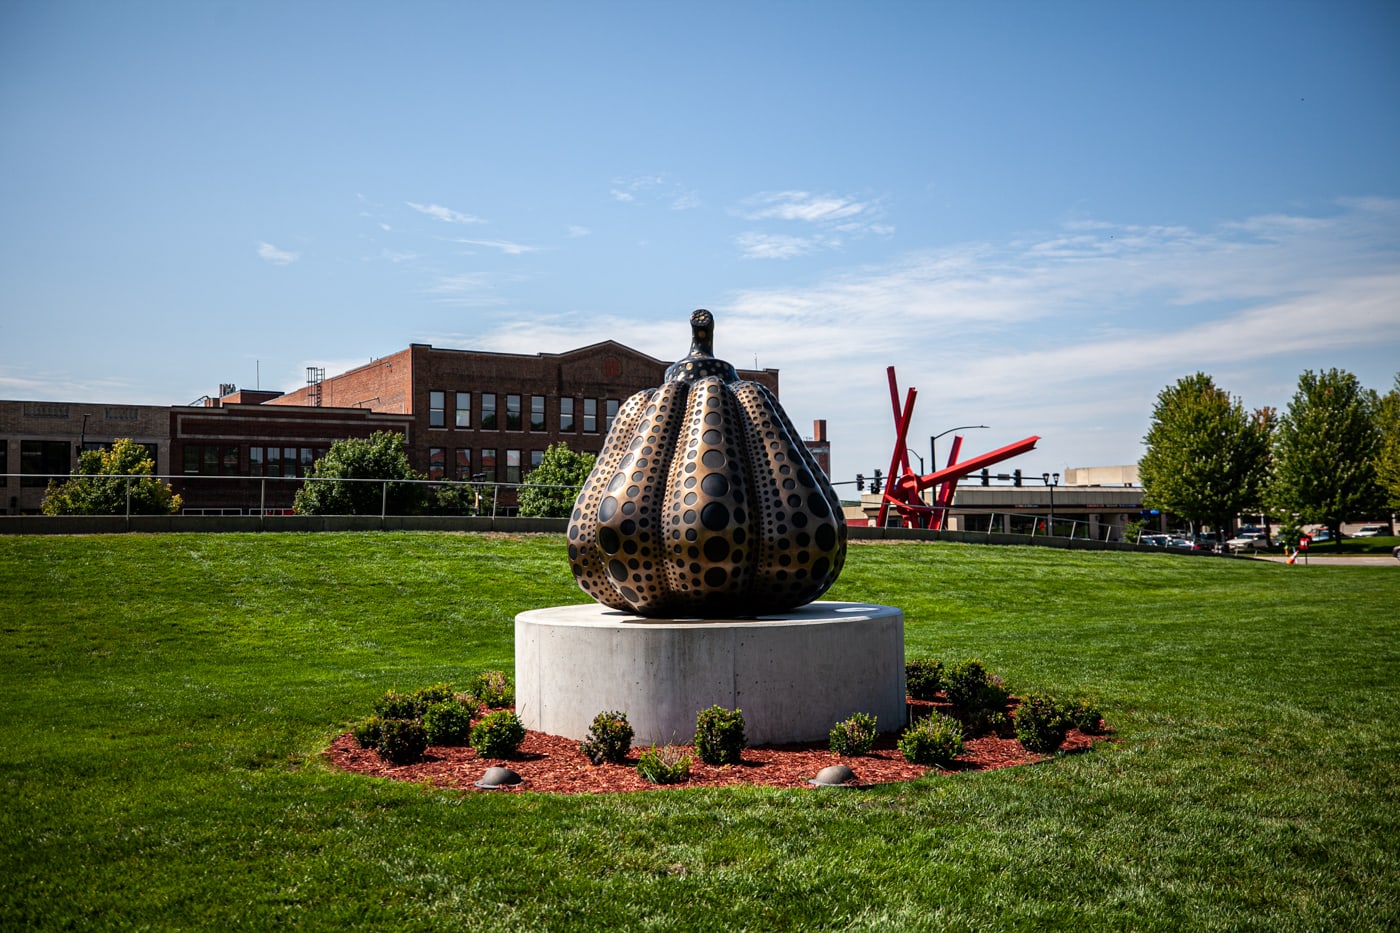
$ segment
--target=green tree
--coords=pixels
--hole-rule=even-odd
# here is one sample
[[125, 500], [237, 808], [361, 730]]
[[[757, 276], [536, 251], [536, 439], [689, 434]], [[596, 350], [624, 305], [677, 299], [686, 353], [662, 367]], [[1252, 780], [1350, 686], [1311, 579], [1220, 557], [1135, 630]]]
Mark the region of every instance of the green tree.
[[1380, 403], [1374, 392], [1363, 389], [1353, 374], [1335, 369], [1316, 374], [1309, 370], [1300, 377], [1297, 390], [1279, 424], [1274, 443], [1274, 475], [1269, 497], [1274, 511], [1299, 523], [1325, 524], [1340, 543], [1340, 526], [1343, 521], [1372, 518], [1383, 509], [1384, 496], [1376, 476], [1377, 456], [1381, 447], [1376, 413]]
[[572, 451], [565, 442], [552, 445], [545, 451], [540, 465], [528, 474], [518, 496], [520, 515], [536, 517], [567, 517], [571, 514], [576, 496], [595, 465], [596, 457], [592, 454]]
[[1215, 386], [1211, 377], [1200, 372], [1160, 391], [1145, 441], [1146, 451], [1139, 463], [1139, 476], [1144, 488], [1144, 505], [1176, 514], [1194, 525], [1207, 524], [1217, 531], [1228, 528], [1238, 513], [1261, 502], [1268, 474], [1274, 415], [1270, 408], [1247, 413], [1241, 401]]
[[410, 467], [404, 444], [404, 435], [380, 430], [367, 438], [353, 438], [336, 441], [306, 476], [308, 480], [295, 496], [294, 509], [299, 514], [339, 515], [344, 514], [380, 514], [382, 508], [389, 514], [408, 514], [421, 511], [427, 499], [427, 485], [416, 483], [395, 483], [383, 484], [366, 480], [417, 480], [425, 478]]
[[1396, 374], [1392, 390], [1380, 399], [1377, 411], [1377, 426], [1380, 436], [1376, 467], [1376, 478], [1384, 493], [1386, 506], [1392, 514], [1400, 510], [1400, 374]]
[[494, 485], [467, 483], [451, 483], [435, 487], [433, 494], [433, 511], [440, 514], [461, 515], [474, 515], [489, 514], [494, 511], [495, 489]]
[[168, 484], [154, 477], [154, 464], [144, 446], [126, 437], [115, 441], [110, 448], [81, 452], [77, 474], [64, 481], [50, 480], [41, 509], [45, 515], [111, 515], [128, 514], [128, 492], [130, 514], [169, 514], [178, 512], [182, 505], [182, 498], [173, 492]]

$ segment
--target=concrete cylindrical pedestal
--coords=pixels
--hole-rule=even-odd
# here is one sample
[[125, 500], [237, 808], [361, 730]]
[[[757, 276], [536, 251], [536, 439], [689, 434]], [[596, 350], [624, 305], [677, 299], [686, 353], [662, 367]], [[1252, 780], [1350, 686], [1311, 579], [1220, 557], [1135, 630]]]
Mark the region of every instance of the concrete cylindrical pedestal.
[[895, 608], [858, 603], [816, 602], [776, 616], [726, 620], [648, 619], [593, 604], [525, 611], [515, 618], [516, 711], [528, 729], [583, 740], [597, 712], [624, 711], [635, 731], [635, 745], [690, 743], [699, 711], [714, 705], [743, 711], [748, 742], [752, 745], [824, 740], [834, 724], [858, 712], [876, 715], [882, 732], [902, 728], [906, 716], [902, 612]]

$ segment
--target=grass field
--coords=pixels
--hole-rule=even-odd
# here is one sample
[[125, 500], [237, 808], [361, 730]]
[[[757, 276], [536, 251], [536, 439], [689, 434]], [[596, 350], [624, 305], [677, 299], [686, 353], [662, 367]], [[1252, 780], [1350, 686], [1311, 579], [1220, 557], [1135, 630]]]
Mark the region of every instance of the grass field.
[[1257, 561], [944, 544], [856, 544], [831, 598], [882, 602], [905, 610], [908, 656], [980, 657], [1016, 689], [1095, 697], [1117, 731], [1116, 742], [1031, 767], [949, 776], [865, 790], [675, 790], [597, 797], [451, 792], [328, 771], [318, 753], [381, 694], [513, 665], [512, 617], [525, 608], [585, 601], [568, 574], [561, 538], [362, 533], [0, 538], [0, 684], [3, 684], [0, 929], [748, 930], [1390, 930], [1400, 921], [1400, 568], [1289, 566]]

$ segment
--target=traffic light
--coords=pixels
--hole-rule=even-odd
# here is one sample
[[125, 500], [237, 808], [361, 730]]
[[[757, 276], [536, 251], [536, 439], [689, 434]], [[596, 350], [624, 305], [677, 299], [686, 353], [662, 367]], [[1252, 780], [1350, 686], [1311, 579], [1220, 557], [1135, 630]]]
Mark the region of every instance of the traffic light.
[[1020, 469], [1016, 469], [1013, 474], [1013, 480], [1014, 486], [1018, 487], [1022, 486], [1022, 472]]
[[865, 479], [864, 475], [857, 473], [856, 483], [858, 491], [864, 491], [865, 487]]
[[877, 493], [881, 492], [882, 486], [882, 471], [876, 468], [873, 473], [873, 478], [871, 484], [871, 489], [872, 493]]
[[981, 486], [989, 486], [990, 475], [988, 469], [984, 468], [981, 472]]

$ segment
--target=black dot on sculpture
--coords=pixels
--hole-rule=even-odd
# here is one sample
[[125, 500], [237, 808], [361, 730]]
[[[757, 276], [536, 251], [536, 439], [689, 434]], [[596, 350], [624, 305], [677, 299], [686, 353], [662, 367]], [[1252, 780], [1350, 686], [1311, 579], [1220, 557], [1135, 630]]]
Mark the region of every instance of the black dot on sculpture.
[[621, 549], [621, 540], [616, 531], [610, 527], [605, 526], [598, 529], [598, 542], [601, 549], [608, 554], [615, 554]]
[[710, 502], [701, 509], [701, 521], [704, 527], [712, 531], [721, 531], [728, 526], [730, 516], [728, 508], [721, 502]]
[[725, 560], [730, 554], [730, 545], [724, 537], [711, 537], [705, 542], [704, 549], [705, 558], [712, 562], [719, 562]]
[[599, 520], [605, 522], [610, 520], [616, 513], [618, 506], [617, 500], [614, 497], [610, 496], [604, 499], [600, 506], [599, 513]]

